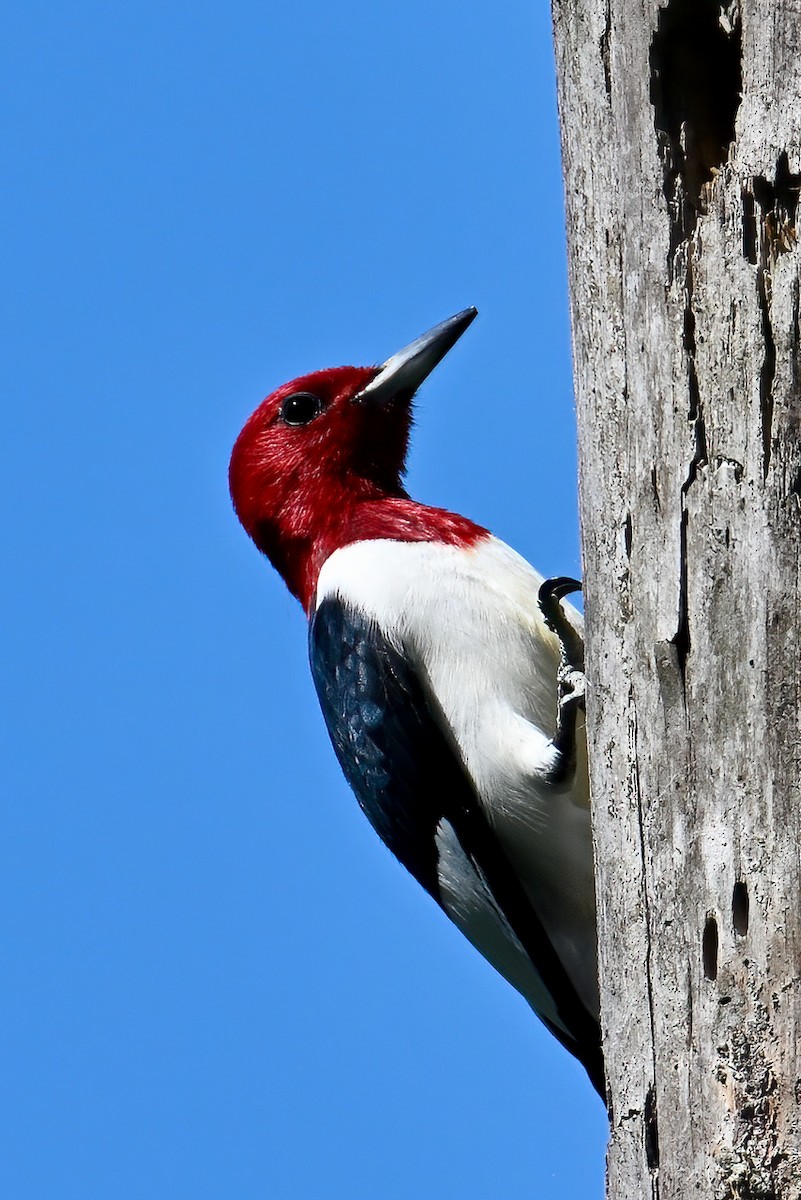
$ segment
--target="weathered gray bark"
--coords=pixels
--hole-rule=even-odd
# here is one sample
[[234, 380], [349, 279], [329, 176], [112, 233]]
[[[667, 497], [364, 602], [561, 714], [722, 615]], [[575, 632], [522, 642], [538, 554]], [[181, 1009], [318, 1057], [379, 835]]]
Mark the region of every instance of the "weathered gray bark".
[[580, 453], [580, 489], [588, 628], [589, 722], [596, 839], [603, 1019], [611, 1105], [608, 1195], [616, 1200], [642, 1197], [793, 1198], [801, 1196], [801, 470], [800, 254], [795, 228], [801, 182], [801, 0], [668, 0], [553, 0], [565, 173]]

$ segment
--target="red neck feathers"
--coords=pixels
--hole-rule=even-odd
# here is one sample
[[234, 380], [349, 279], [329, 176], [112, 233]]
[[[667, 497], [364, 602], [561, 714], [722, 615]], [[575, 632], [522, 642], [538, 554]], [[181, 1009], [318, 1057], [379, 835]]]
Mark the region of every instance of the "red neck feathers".
[[284, 536], [274, 537], [266, 528], [255, 541], [283, 577], [289, 589], [300, 601], [306, 611], [310, 611], [320, 570], [325, 561], [336, 550], [362, 540], [385, 539], [406, 542], [435, 542], [468, 548], [487, 536], [489, 532], [466, 518], [443, 509], [424, 506], [403, 495], [332, 506], [313, 537], [303, 536], [296, 539]]

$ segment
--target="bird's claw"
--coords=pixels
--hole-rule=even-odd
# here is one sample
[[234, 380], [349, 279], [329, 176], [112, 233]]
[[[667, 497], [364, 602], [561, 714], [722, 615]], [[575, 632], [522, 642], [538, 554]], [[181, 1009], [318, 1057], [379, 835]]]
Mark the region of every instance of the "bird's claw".
[[577, 713], [585, 708], [586, 680], [584, 669], [584, 644], [581, 635], [568, 619], [561, 605], [562, 598], [581, 589], [581, 582], [568, 577], [556, 577], [544, 581], [539, 590], [538, 600], [546, 624], [558, 637], [560, 645], [560, 662], [557, 671], [557, 728], [552, 743], [556, 758], [548, 775], [553, 782], [562, 782], [571, 776], [575, 766], [575, 742]]
[[562, 663], [583, 674], [584, 664], [584, 646], [582, 637], [567, 618], [560, 602], [566, 596], [582, 589], [581, 582], [570, 577], [561, 576], [545, 580], [540, 587], [538, 595], [538, 602], [547, 626], [560, 640]]

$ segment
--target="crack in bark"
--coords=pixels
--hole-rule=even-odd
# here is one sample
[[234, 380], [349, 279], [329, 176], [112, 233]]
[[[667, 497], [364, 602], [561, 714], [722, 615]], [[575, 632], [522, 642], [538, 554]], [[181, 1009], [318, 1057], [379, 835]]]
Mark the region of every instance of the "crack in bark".
[[[655, 1032], [656, 1024], [652, 977], [652, 921], [645, 850], [646, 844], [642, 795], [639, 776], [639, 749], [638, 728], [634, 692], [629, 690], [628, 710], [631, 714], [631, 760], [633, 764], [633, 784], [639, 837], [643, 903], [646, 937], [645, 973], [649, 1018], [652, 1077], [647, 1089], [642, 1112], [644, 1126], [643, 1131], [646, 1160], [651, 1177], [652, 1193], [653, 1200], [659, 1200], [660, 1193], [658, 1171], [658, 1131], [656, 1123], [656, 1085], [657, 1073]], [[649, 1135], [653, 1138], [649, 1154]], [[652, 1128], [649, 1134], [652, 1113]]]
[[792, 322], [790, 337], [792, 387], [795, 400], [798, 400], [801, 395], [801, 279], [796, 278], [793, 289]]
[[652, 1174], [659, 1169], [659, 1140], [655, 1088], [651, 1085], [646, 1093], [644, 1118], [645, 1130], [645, 1148], [647, 1165]]
[[[687, 534], [688, 514], [684, 507], [681, 516], [680, 536], [679, 591], [677, 629], [672, 641], [676, 651], [677, 665], [683, 693], [686, 693], [686, 666], [691, 648], [689, 628], [687, 589], [688, 585], [687, 544]], [[682, 503], [689, 483], [689, 479], [682, 489]]]
[[757, 262], [757, 230], [755, 210], [755, 199], [752, 191], [744, 187], [741, 194], [743, 213], [743, 256], [750, 264], [756, 266]]
[[763, 479], [767, 477], [770, 465], [772, 449], [772, 433], [774, 402], [773, 389], [776, 367], [776, 349], [770, 312], [771, 306], [772, 283], [770, 271], [764, 257], [764, 250], [757, 271], [757, 292], [764, 349], [763, 361], [759, 373], [759, 388], [762, 441], [762, 463]]
[[611, 28], [611, 0], [607, 0], [605, 14], [605, 23], [604, 30], [599, 40], [599, 47], [603, 68], [605, 88], [607, 99], [611, 103], [611, 71], [610, 50]]
[[686, 500], [690, 489], [696, 480], [699, 467], [707, 462], [706, 431], [696, 365], [696, 322], [694, 308], [693, 243], [688, 244], [685, 280], [685, 302], [683, 332], [683, 344], [686, 358], [688, 393], [688, 419], [694, 423], [695, 447], [681, 491], [681, 518], [679, 556], [679, 595], [676, 634], [672, 640], [677, 652], [677, 661], [683, 689], [686, 685], [686, 666], [691, 647], [689, 624], [687, 588], [688, 583], [687, 538], [688, 514]]

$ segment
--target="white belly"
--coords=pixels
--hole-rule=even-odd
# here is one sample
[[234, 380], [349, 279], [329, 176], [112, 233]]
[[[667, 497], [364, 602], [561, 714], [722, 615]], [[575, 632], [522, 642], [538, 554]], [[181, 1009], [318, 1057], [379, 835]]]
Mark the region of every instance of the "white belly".
[[[336, 551], [324, 564], [318, 582], [317, 603], [334, 594], [370, 613], [386, 636], [413, 662], [442, 713], [484, 809], [581, 998], [592, 1013], [598, 1012], [595, 934], [595, 907], [586, 757], [582, 743], [575, 779], [559, 789], [546, 780], [547, 769], [554, 757], [551, 742], [556, 726], [556, 674], [559, 658], [558, 640], [545, 626], [537, 602], [542, 578], [518, 554], [493, 537], [468, 550], [432, 543], [405, 543], [386, 540], [360, 542]], [[567, 605], [574, 624], [581, 626], [581, 616]]]

